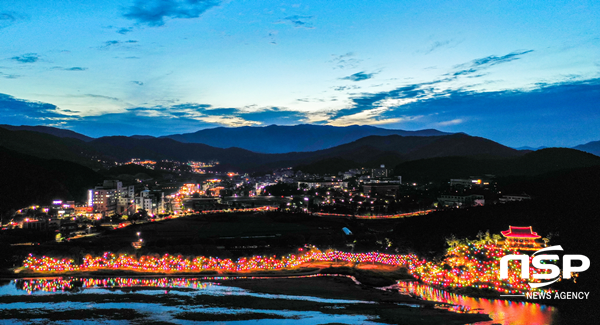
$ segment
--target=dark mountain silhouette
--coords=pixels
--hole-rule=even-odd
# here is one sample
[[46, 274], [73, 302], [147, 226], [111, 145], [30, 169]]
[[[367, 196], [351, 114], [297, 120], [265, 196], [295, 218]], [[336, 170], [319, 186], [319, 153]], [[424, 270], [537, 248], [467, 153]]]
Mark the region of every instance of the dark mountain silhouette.
[[238, 168], [242, 168], [246, 166], [256, 166], [268, 161], [268, 155], [256, 153], [246, 150], [238, 148], [230, 148], [226, 149], [218, 148], [202, 144], [188, 143], [183, 143], [167, 138], [135, 139], [135, 138], [120, 136], [113, 136], [111, 137], [102, 137], [89, 143], [94, 149], [102, 153], [104, 157], [118, 161], [126, 161], [132, 158], [137, 158], [157, 160], [171, 160], [186, 161], [191, 160], [204, 161], [217, 160], [224, 163], [231, 163]]
[[573, 147], [573, 149], [575, 149], [579, 150], [593, 154], [597, 156], [600, 156], [600, 141], [593, 141], [591, 142]]
[[466, 156], [494, 158], [503, 158], [520, 156], [524, 153], [483, 138], [470, 136], [460, 133], [451, 135], [423, 137], [393, 135], [389, 136], [369, 136], [347, 144], [328, 149], [305, 153], [294, 153], [281, 155], [286, 156], [295, 155], [295, 161], [302, 163], [309, 163], [329, 158], [338, 157], [362, 164], [369, 163], [374, 166], [378, 166], [377, 157], [383, 160], [380, 162], [392, 167], [399, 162], [426, 158], [456, 156]]
[[57, 128], [53, 127], [43, 126], [24, 126], [26, 125], [17, 126], [0, 124], [0, 127], [10, 130], [30, 131], [48, 134], [62, 138], [72, 138], [80, 140], [87, 142], [93, 140], [93, 138], [84, 135], [70, 130]]
[[222, 127], [202, 130], [193, 133], [169, 135], [165, 137], [188, 143], [202, 143], [221, 148], [238, 147], [256, 152], [267, 153], [306, 152], [330, 148], [357, 140], [364, 137], [374, 135], [386, 136], [391, 135], [414, 136], [437, 136], [450, 134], [432, 129], [415, 131], [393, 130], [385, 129], [369, 126], [357, 126], [339, 127], [319, 125], [306, 125], [286, 126], [249, 127], [227, 128]]
[[134, 135], [130, 136], [131, 138], [142, 139], [151, 139], [156, 138], [156, 137], [148, 135]]
[[34, 202], [50, 204], [56, 198], [79, 201], [85, 200], [87, 189], [91, 188], [103, 179], [101, 175], [86, 167], [72, 162], [54, 159], [44, 159], [20, 153], [0, 146], [0, 165], [3, 169], [0, 191], [0, 214], [9, 210], [25, 207]]
[[448, 157], [416, 160], [404, 162], [396, 166], [395, 171], [396, 175], [402, 175], [406, 181], [438, 181], [478, 175], [492, 174], [500, 177], [512, 175], [516, 176], [535, 175], [562, 170], [600, 166], [600, 158], [591, 154], [572, 149], [562, 148], [550, 148], [528, 153], [520, 157], [497, 159], [479, 159], [472, 157]]
[[32, 131], [17, 130], [13, 131], [0, 127], [0, 145], [8, 149], [34, 156], [47, 159], [58, 159], [76, 162], [88, 166], [92, 167], [96, 165], [92, 159], [100, 154], [87, 142], [73, 138], [63, 138], [48, 134]]
[[270, 154], [258, 153], [238, 148], [216, 148], [205, 144], [183, 143], [167, 138], [155, 138], [139, 139], [121, 136], [104, 137], [87, 142], [69, 138], [61, 138], [41, 133], [25, 131], [11, 131], [0, 128], [0, 144], [10, 149], [44, 158], [58, 158], [73, 161], [91, 166], [96, 160], [113, 161], [127, 161], [133, 158], [160, 160], [176, 160], [181, 161], [196, 160], [203, 161], [218, 160], [222, 165], [237, 171], [246, 171], [263, 170], [280, 167], [312, 164], [324, 159], [339, 158], [361, 165], [374, 166], [384, 163], [391, 167], [400, 162], [424, 158], [454, 156], [468, 156], [506, 158], [521, 155], [522, 153], [489, 140], [462, 134], [424, 137], [418, 136], [369, 136], [341, 146], [312, 152], [296, 152], [281, 154]]

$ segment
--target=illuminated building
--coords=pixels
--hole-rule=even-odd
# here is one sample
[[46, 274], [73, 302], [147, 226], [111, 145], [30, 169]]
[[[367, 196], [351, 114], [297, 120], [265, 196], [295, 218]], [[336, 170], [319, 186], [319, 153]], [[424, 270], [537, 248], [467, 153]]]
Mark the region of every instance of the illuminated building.
[[374, 178], [378, 178], [387, 177], [390, 171], [384, 167], [386, 166], [382, 164], [380, 167], [381, 168], [377, 168], [371, 169], [371, 177]]
[[500, 203], [513, 202], [518, 202], [526, 200], [531, 200], [531, 198], [529, 195], [525, 194], [522, 194], [518, 195], [504, 195], [498, 199]]
[[439, 204], [443, 206], [471, 206], [478, 205], [482, 206], [485, 205], [485, 200], [483, 195], [475, 195], [477, 194], [469, 195], [461, 195], [451, 194], [449, 195], [441, 195], [438, 199]]
[[493, 175], [485, 175], [491, 177], [487, 178], [480, 178], [472, 176], [470, 178], [466, 179], [451, 179], [450, 182], [450, 186], [452, 187], [456, 187], [471, 188], [476, 187], [483, 188], [491, 186], [489, 185], [493, 185], [496, 183], [490, 178], [493, 178]]
[[368, 183], [363, 185], [364, 192], [373, 195], [377, 194], [378, 195], [390, 196], [394, 196], [398, 195], [399, 188], [399, 184], [379, 183]]
[[301, 188], [314, 189], [322, 187], [323, 188], [345, 189], [349, 188], [348, 187], [348, 182], [346, 181], [299, 181], [298, 184], [298, 188]]
[[142, 209], [146, 211], [150, 214], [157, 214], [162, 213], [165, 209], [165, 201], [164, 192], [161, 192], [159, 197], [156, 193], [152, 194], [149, 190], [144, 190], [139, 193], [139, 196], [135, 197], [135, 203], [138, 209]]
[[505, 245], [512, 249], [523, 250], [539, 250], [543, 246], [535, 240], [541, 238], [537, 233], [532, 231], [532, 227], [517, 227], [509, 226], [509, 230], [501, 231], [501, 233], [505, 238]]
[[101, 187], [97, 187], [94, 189], [90, 189], [88, 192], [88, 205], [90, 203], [96, 213], [100, 213], [104, 216], [110, 216], [114, 214], [116, 210], [116, 199], [117, 189], [105, 189]]

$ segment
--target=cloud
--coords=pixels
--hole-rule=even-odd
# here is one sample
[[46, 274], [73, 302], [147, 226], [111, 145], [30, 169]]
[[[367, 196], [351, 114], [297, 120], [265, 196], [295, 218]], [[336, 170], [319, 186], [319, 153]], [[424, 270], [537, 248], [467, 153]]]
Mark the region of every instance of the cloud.
[[133, 28], [131, 27], [127, 27], [129, 28], [121, 28], [117, 30], [117, 34], [118, 33], [122, 35], [124, 35], [133, 31]]
[[253, 108], [253, 106], [242, 109], [236, 108], [215, 108], [207, 104], [186, 103], [166, 106], [140, 107], [130, 108], [126, 110], [140, 116], [169, 118], [178, 119], [190, 119], [232, 126], [233, 124], [240, 125], [285, 124], [296, 124], [305, 121], [306, 117], [305, 113], [294, 111], [286, 110], [276, 107]]
[[355, 54], [352, 52], [348, 52], [348, 53], [341, 55], [332, 55], [333, 58], [328, 62], [333, 62], [334, 66], [334, 69], [345, 69], [356, 68], [363, 60], [355, 58]]
[[438, 126], [447, 126], [456, 125], [460, 124], [464, 122], [462, 119], [454, 119], [452, 120], [440, 122], [437, 123]]
[[390, 128], [414, 129], [439, 128], [453, 132], [463, 132], [488, 138], [509, 146], [534, 145], [572, 146], [582, 142], [583, 137], [589, 141], [597, 140], [600, 133], [600, 111], [597, 104], [600, 100], [600, 79], [575, 80], [568, 78], [562, 81], [553, 83], [538, 83], [526, 88], [494, 91], [475, 91], [464, 88], [439, 90], [443, 81], [408, 85], [389, 91], [370, 94], [362, 94], [354, 98], [348, 108], [329, 113], [326, 124], [335, 125], [368, 124], [372, 125], [383, 124]]
[[[241, 108], [215, 108], [207, 104], [190, 103], [173, 105], [163, 105], [148, 107], [135, 107], [126, 109], [121, 112], [108, 113], [94, 116], [83, 116], [78, 112], [63, 110], [52, 104], [16, 99], [9, 95], [0, 94], [0, 114], [3, 118], [3, 123], [15, 125], [37, 125], [60, 126], [94, 136], [117, 134], [122, 135], [143, 134], [162, 135], [196, 131], [202, 128], [221, 126], [233, 127], [272, 124], [298, 124], [305, 120], [305, 114], [274, 107], [257, 108], [253, 106]], [[115, 101], [120, 101], [116, 98], [102, 95], [90, 94], [86, 94], [78, 96]]]
[[203, 128], [222, 126], [232, 127], [277, 124], [299, 124], [305, 120], [305, 113], [284, 110], [276, 107], [259, 108], [252, 111], [234, 108], [215, 108], [207, 104], [186, 103], [174, 105], [130, 108], [123, 112], [84, 117], [79, 120], [67, 123], [75, 130], [80, 130], [92, 136], [100, 136], [108, 134], [119, 134], [124, 135], [140, 134], [163, 135], [178, 133], [193, 132]]
[[121, 101], [119, 98], [102, 95], [94, 94], [83, 94], [85, 95], [80, 95], [80, 97], [86, 97], [102, 99], [107, 99], [113, 101]]
[[84, 71], [88, 69], [88, 68], [81, 67], [77, 67], [65, 68], [58, 66], [56, 66], [51, 69], [57, 70], [70, 71]]
[[273, 124], [282, 125], [293, 125], [305, 122], [307, 121], [306, 113], [302, 112], [287, 110], [282, 109], [277, 107], [268, 107], [252, 112], [244, 112], [239, 115], [245, 119], [260, 122], [261, 125], [269, 125]]
[[101, 46], [97, 48], [101, 49], [107, 49], [112, 46], [120, 44], [120, 41], [114, 40], [110, 40], [112, 41], [107, 41]]
[[18, 56], [13, 57], [10, 59], [21, 63], [34, 63], [38, 61], [40, 57], [37, 53], [29, 53]]
[[[452, 71], [444, 74], [439, 78], [429, 81], [405, 85], [392, 90], [373, 93], [364, 93], [351, 98], [351, 102], [349, 107], [330, 113], [332, 119], [340, 118], [343, 116], [356, 114], [360, 112], [375, 109], [381, 107], [389, 107], [388, 103], [392, 100], [402, 100], [409, 99], [413, 101], [447, 96], [453, 92], [458, 91], [464, 91], [464, 89], [451, 89], [450, 83], [461, 78], [471, 78], [483, 76], [482, 71], [499, 64], [511, 62], [518, 59], [523, 55], [533, 51], [528, 49], [527, 51], [517, 51], [501, 56], [492, 55], [455, 66]], [[343, 78], [344, 80], [361, 81], [370, 78], [375, 73], [369, 74], [360, 72], [353, 75]], [[405, 105], [407, 101], [400, 101], [399, 107]], [[339, 88], [340, 92], [347, 89]]]
[[361, 81], [373, 78], [377, 73], [378, 72], [370, 73], [365, 73], [364, 71], [360, 71], [362, 72], [359, 72], [343, 78], [340, 79], [343, 80], [348, 80], [358, 82], [356, 81]]
[[64, 70], [69, 71], [83, 71], [87, 70], [87, 68], [81, 67], [70, 67], [72, 68], [67, 68]]
[[405, 122], [405, 121], [414, 120], [421, 118], [420, 116], [385, 118], [381, 117], [384, 112], [388, 110], [388, 108], [382, 107], [374, 109], [362, 111], [358, 113], [351, 115], [347, 115], [337, 119], [328, 121], [326, 124], [336, 126], [363, 125], [382, 125]]
[[353, 90], [360, 89], [361, 87], [354, 85], [350, 85], [352, 86], [338, 86], [333, 88], [334, 91], [340, 91]]
[[294, 16], [289, 16], [284, 18], [284, 19], [277, 22], [275, 23], [285, 23], [290, 24], [296, 28], [301, 28], [312, 29], [314, 28], [309, 20], [310, 20], [314, 17], [312, 16], [306, 16], [292, 15]]
[[136, 40], [119, 41], [117, 40], [111, 40], [103, 43], [103, 45], [99, 46], [98, 49], [103, 50], [107, 50], [109, 49], [118, 47], [127, 48], [127, 45], [132, 44], [138, 43], [138, 41]]
[[11, 74], [7, 74], [0, 72], [0, 76], [7, 79], [16, 79], [20, 77], [20, 75]]
[[455, 77], [460, 76], [471, 75], [476, 73], [482, 70], [499, 64], [511, 62], [520, 59], [520, 57], [526, 54], [533, 52], [533, 50], [527, 50], [523, 51], [517, 51], [501, 56], [497, 56], [493, 55], [478, 59], [473, 60], [467, 63], [455, 66], [456, 71], [447, 74], [445, 75]]
[[179, 19], [191, 19], [199, 17], [210, 8], [220, 5], [220, 1], [214, 0], [136, 0], [134, 4], [128, 8], [126, 13], [122, 16], [129, 19], [134, 20], [138, 23], [152, 27], [163, 26], [165, 23], [164, 18]]
[[426, 55], [435, 51], [445, 48], [453, 48], [460, 44], [464, 40], [458, 40], [451, 39], [447, 40], [439, 41], [434, 41], [426, 50], [422, 50], [416, 51], [422, 53]]
[[442, 94], [425, 98], [397, 107], [393, 107], [379, 115], [382, 119], [416, 115], [427, 117], [421, 120], [424, 124], [414, 127], [453, 127], [459, 125], [461, 131], [485, 136], [497, 140], [512, 137], [531, 138], [532, 133], [546, 134], [551, 137], [552, 132], [557, 132], [552, 138], [567, 138], [575, 134], [588, 132], [600, 134], [600, 112], [597, 108], [597, 104], [600, 100], [600, 79], [590, 79], [588, 80], [569, 80], [526, 89], [478, 92], [461, 89], [446, 91]]
[[[488, 138], [511, 146], [534, 145], [553, 145], [572, 146], [587, 141], [597, 140], [600, 133], [600, 111], [597, 106], [600, 101], [600, 78], [584, 80], [566, 80], [552, 84], [540, 83], [526, 89], [479, 92], [461, 88], [438, 91], [431, 89], [441, 84], [433, 82], [408, 85], [388, 91], [361, 95], [353, 98], [350, 106], [344, 110], [327, 114], [326, 112], [300, 112], [278, 107], [263, 107], [221, 108], [199, 103], [169, 104], [146, 107], [134, 107], [118, 112], [93, 116], [81, 116], [81, 113], [63, 110], [51, 104], [24, 100], [0, 94], [0, 115], [3, 123], [17, 125], [59, 125], [93, 136], [112, 134], [130, 135], [135, 134], [162, 135], [197, 131], [198, 129], [219, 126], [230, 126], [315, 123], [334, 125], [365, 124], [407, 129], [441, 128], [451, 132], [463, 132]], [[88, 94], [80, 96], [115, 101], [119, 99], [103, 95]]]
[[11, 25], [17, 20], [14, 14], [10, 12], [0, 12], [0, 28], [4, 28]]
[[426, 82], [428, 83], [412, 84], [397, 88], [390, 91], [386, 91], [368, 94], [362, 94], [351, 99], [351, 104], [349, 108], [342, 109], [331, 113], [331, 119], [336, 119], [348, 115], [354, 115], [361, 112], [379, 108], [383, 106], [387, 107], [388, 105], [384, 104], [386, 101], [404, 99], [417, 99], [425, 96], [432, 92], [431, 86], [437, 82]]
[[0, 12], [0, 29], [2, 29], [10, 26], [14, 24], [19, 20], [21, 20], [27, 18], [22, 15], [15, 12], [9, 11], [4, 11]]
[[0, 94], [0, 115], [5, 123], [12, 124], [29, 124], [33, 122], [46, 121], [68, 120], [72, 119], [70, 115], [65, 114], [59, 110], [56, 106], [51, 104], [18, 99], [6, 94]]

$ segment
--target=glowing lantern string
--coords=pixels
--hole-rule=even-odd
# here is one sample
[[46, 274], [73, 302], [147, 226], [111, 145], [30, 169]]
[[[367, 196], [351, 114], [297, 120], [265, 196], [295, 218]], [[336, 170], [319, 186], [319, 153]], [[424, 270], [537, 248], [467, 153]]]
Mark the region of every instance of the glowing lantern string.
[[[449, 249], [443, 262], [436, 263], [420, 259], [414, 254], [399, 255], [374, 252], [366, 253], [352, 253], [330, 250], [324, 252], [314, 248], [298, 255], [292, 254], [278, 258], [274, 256], [261, 256], [243, 257], [236, 260], [200, 256], [193, 258], [185, 258], [181, 256], [163, 255], [162, 257], [148, 256], [137, 257], [128, 254], [117, 255], [107, 252], [98, 257], [86, 256], [79, 266], [71, 259], [57, 259], [44, 256], [40, 258], [30, 255], [22, 262], [25, 268], [35, 272], [48, 273], [86, 272], [104, 270], [123, 270], [147, 273], [196, 273], [204, 271], [216, 271], [222, 273], [236, 273], [269, 271], [295, 268], [312, 261], [342, 261], [354, 263], [377, 263], [393, 266], [405, 267], [412, 276], [427, 284], [447, 289], [469, 288], [488, 289], [505, 294], [515, 294], [533, 290], [528, 286], [528, 280], [519, 278], [520, 271], [518, 263], [509, 262], [509, 279], [499, 280], [499, 264], [502, 256], [517, 253], [516, 251], [500, 245], [487, 243], [477, 244], [470, 243], [455, 246]], [[552, 291], [547, 289], [535, 289], [539, 291]], [[536, 273], [531, 266], [530, 273]]]

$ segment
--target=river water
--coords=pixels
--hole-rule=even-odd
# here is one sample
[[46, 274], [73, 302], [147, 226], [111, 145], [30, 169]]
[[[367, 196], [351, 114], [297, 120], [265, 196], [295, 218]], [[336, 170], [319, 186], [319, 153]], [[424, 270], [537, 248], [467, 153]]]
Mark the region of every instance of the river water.
[[[183, 324], [196, 323], [187, 316], [194, 315], [208, 325], [227, 321], [226, 315], [231, 315], [236, 324], [317, 324], [334, 323], [378, 325], [369, 315], [341, 314], [332, 314], [314, 311], [244, 308], [243, 299], [271, 299], [282, 302], [299, 301], [325, 304], [338, 309], [334, 304], [371, 304], [376, 308], [375, 302], [300, 296], [256, 293], [243, 289], [192, 278], [115, 278], [44, 278], [11, 280], [0, 283], [0, 318], [2, 323], [13, 324], [48, 323], [49, 319], [60, 319], [52, 323], [59, 324], [91, 323], [119, 324], [157, 322]], [[475, 298], [453, 294], [414, 282], [402, 282], [389, 288], [402, 293], [420, 297], [426, 300], [444, 303], [441, 308], [463, 313], [484, 313], [490, 315], [493, 321], [477, 323], [482, 325], [501, 324], [553, 324], [558, 312], [555, 307], [526, 302]], [[190, 302], [198, 295], [210, 299], [222, 297], [236, 297], [243, 300], [238, 306], [224, 305], [220, 307], [217, 302], [202, 306]], [[96, 312], [94, 317], [85, 316], [90, 309]], [[114, 318], [115, 311], [125, 314]], [[253, 319], [244, 320], [240, 314]], [[213, 320], [205, 315], [216, 315]], [[75, 315], [81, 311], [81, 318]], [[277, 317], [281, 319], [267, 319]]]
[[469, 313], [484, 313], [489, 315], [493, 321], [475, 323], [479, 325], [501, 324], [506, 325], [529, 324], [534, 325], [557, 324], [558, 315], [558, 311], [557, 307], [523, 301], [513, 301], [496, 299], [476, 298], [451, 293], [422, 284], [415, 282], [400, 282], [396, 288], [402, 293], [414, 295], [426, 300], [440, 302], [450, 304], [450, 306], [444, 306], [444, 308], [458, 312]]

